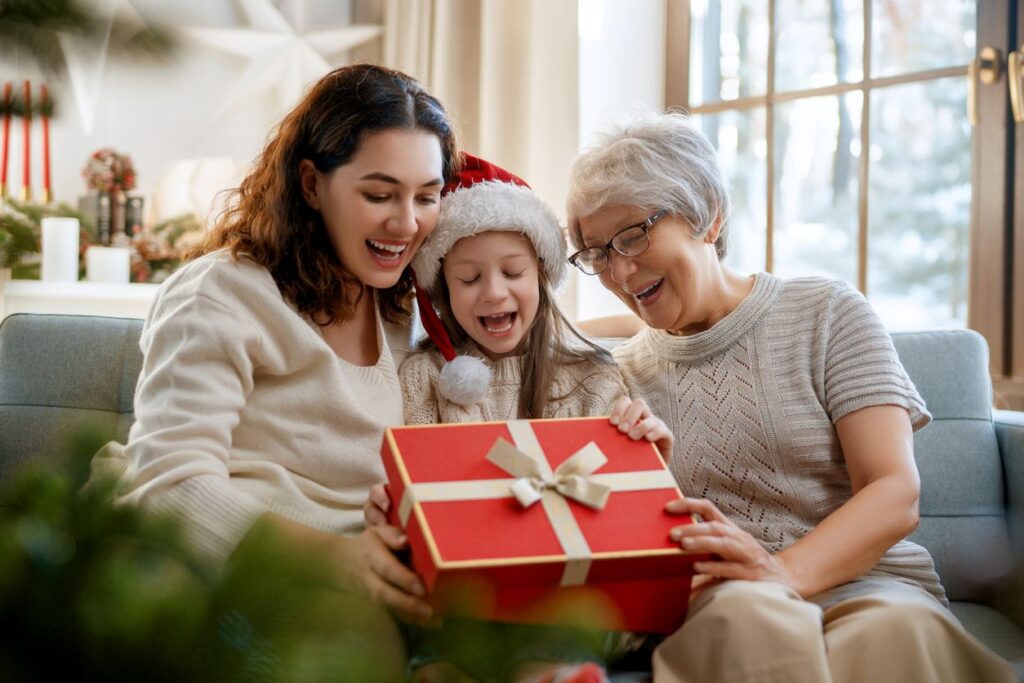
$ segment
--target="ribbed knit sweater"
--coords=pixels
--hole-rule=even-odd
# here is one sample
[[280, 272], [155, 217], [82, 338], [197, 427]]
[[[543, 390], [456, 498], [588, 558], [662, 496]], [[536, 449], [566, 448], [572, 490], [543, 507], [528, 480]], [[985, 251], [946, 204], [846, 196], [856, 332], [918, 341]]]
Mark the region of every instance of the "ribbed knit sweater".
[[[762, 272], [756, 276], [752, 292], [734, 310], [708, 330], [689, 336], [674, 336], [663, 330], [647, 329], [613, 350], [633, 396], [643, 397], [674, 433], [675, 443], [670, 467], [685, 495], [707, 498], [772, 553], [783, 549], [805, 535], [852, 496], [851, 483], [834, 423], [849, 413], [874, 404], [906, 407], [915, 431], [931, 421], [922, 400], [899, 361], [890, 338], [872, 308], [859, 292], [843, 282], [820, 278], [780, 279]], [[945, 595], [927, 550], [905, 539], [891, 548], [868, 574], [919, 584], [945, 604]]]
[[[480, 402], [467, 408], [452, 402], [441, 395], [438, 389], [438, 380], [445, 361], [440, 353], [434, 349], [411, 354], [400, 369], [405, 406], [405, 419], [407, 424], [458, 423], [486, 421], [516, 420], [522, 383], [521, 357], [511, 356], [492, 362], [473, 345], [462, 353], [478, 357], [491, 369], [493, 377], [487, 394]], [[549, 418], [596, 416], [609, 414], [613, 401], [627, 394], [620, 369], [613, 363], [580, 362], [558, 365], [549, 395], [551, 399], [542, 417]]]
[[225, 559], [257, 517], [269, 511], [326, 531], [349, 535], [363, 529], [362, 507], [371, 485], [385, 480], [379, 453], [384, 426], [402, 424], [402, 407], [397, 368], [409, 348], [409, 328], [382, 323], [378, 315], [379, 360], [372, 366], [357, 366], [338, 358], [317, 327], [283, 298], [268, 270], [247, 259], [236, 260], [220, 251], [188, 263], [162, 285], [147, 319], [141, 339], [144, 362], [135, 397], [135, 420], [127, 445], [129, 501], [170, 512], [184, 521], [186, 535], [198, 549], [214, 559]]

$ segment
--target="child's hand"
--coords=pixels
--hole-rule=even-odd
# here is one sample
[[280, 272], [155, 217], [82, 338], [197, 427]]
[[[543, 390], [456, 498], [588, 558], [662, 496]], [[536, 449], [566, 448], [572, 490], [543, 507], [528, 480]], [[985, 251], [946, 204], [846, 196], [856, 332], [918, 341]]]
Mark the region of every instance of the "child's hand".
[[368, 501], [364, 505], [364, 519], [367, 527], [375, 527], [389, 524], [387, 513], [390, 509], [391, 503], [384, 484], [375, 484], [370, 489]]
[[662, 456], [667, 462], [671, 457], [674, 438], [672, 433], [661, 419], [653, 415], [643, 399], [631, 399], [626, 396], [622, 396], [614, 403], [609, 420], [611, 424], [617, 426], [620, 432], [627, 433], [630, 438], [634, 440], [644, 439], [655, 444]]

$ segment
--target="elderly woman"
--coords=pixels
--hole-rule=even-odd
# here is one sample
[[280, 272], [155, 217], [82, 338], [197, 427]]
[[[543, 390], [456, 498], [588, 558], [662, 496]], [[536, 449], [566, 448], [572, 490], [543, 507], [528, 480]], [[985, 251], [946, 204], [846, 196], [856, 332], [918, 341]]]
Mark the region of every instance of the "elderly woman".
[[712, 145], [680, 114], [656, 114], [607, 131], [573, 166], [569, 203], [570, 234], [578, 250], [569, 260], [587, 275], [595, 276], [641, 318], [647, 327], [614, 350], [633, 395], [644, 398], [674, 432], [676, 447], [670, 466], [686, 498], [669, 504], [669, 513], [698, 513], [698, 523], [674, 528], [673, 535], [687, 551], [712, 554], [712, 561], [699, 562], [688, 622], [654, 651], [654, 674], [657, 681], [1015, 681], [1010, 666], [965, 632], [948, 610], [944, 592], [926, 549], [905, 539], [918, 523], [919, 478], [913, 455], [912, 433], [931, 421], [922, 400], [906, 374], [878, 317], [859, 292], [841, 281], [813, 277], [784, 280], [767, 273], [743, 276], [722, 265], [727, 250], [729, 202]]

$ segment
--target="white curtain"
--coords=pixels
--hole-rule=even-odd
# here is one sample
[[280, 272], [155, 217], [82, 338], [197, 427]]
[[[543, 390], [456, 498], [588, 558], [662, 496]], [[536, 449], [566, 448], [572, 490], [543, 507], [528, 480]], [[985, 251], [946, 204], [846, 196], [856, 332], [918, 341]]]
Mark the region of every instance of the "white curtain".
[[559, 215], [563, 216], [569, 166], [577, 151], [579, 110], [577, 0], [385, 0], [383, 60], [386, 65], [408, 72], [423, 82], [445, 105], [456, 122], [462, 147], [522, 176]]

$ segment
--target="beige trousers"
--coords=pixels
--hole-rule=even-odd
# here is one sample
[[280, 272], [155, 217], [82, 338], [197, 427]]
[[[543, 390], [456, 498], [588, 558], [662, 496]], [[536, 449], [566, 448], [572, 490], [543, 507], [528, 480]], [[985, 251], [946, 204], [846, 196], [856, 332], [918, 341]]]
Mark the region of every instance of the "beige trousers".
[[863, 683], [972, 682], [1016, 683], [1017, 679], [1008, 663], [967, 633], [947, 609], [921, 588], [894, 580], [870, 578], [848, 583], [806, 600], [784, 585], [766, 582], [728, 581], [707, 588], [692, 601], [687, 622], [655, 650], [653, 665], [655, 683]]

